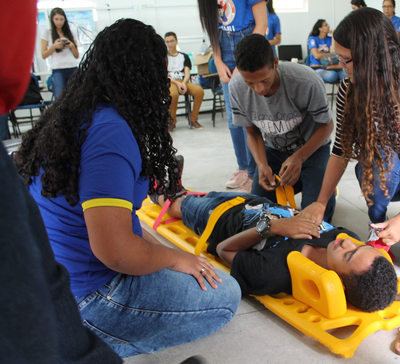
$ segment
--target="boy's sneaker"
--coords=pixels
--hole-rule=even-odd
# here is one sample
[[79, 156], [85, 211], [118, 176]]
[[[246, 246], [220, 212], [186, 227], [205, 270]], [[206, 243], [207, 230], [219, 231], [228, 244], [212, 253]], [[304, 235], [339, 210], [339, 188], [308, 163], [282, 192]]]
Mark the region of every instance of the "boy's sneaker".
[[226, 183], [226, 187], [228, 188], [232, 188], [232, 189], [240, 187], [244, 181], [245, 182], [248, 179], [247, 170], [237, 170], [231, 177], [229, 181]]
[[237, 192], [244, 193], [248, 193], [250, 194], [252, 189], [253, 179], [254, 178], [247, 178], [241, 185]]

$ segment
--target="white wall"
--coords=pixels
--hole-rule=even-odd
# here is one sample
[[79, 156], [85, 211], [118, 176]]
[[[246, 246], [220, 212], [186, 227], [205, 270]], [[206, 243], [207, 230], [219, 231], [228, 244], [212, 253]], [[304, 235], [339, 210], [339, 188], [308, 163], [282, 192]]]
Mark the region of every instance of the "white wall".
[[[180, 49], [185, 53], [197, 52], [205, 35], [202, 30], [199, 19], [197, 4], [197, 0], [109, 0], [110, 6], [106, 6], [105, 2], [98, 0], [94, 2], [98, 15], [98, 20], [96, 24], [96, 32], [100, 31], [106, 26], [111, 24], [116, 20], [123, 17], [131, 17], [152, 25], [162, 37], [167, 31], [173, 31], [178, 34]], [[350, 0], [309, 0], [308, 7], [308, 12], [288, 13], [277, 13], [281, 21], [282, 39], [282, 44], [301, 44], [303, 49], [303, 55], [306, 56], [308, 35], [314, 23], [319, 19], [325, 19], [333, 29], [350, 10]], [[382, 0], [365, 0], [369, 6], [381, 10]], [[45, 71], [43, 62], [39, 62], [40, 71]], [[37, 58], [40, 59], [40, 45], [38, 44]], [[39, 34], [37, 40], [40, 44]]]

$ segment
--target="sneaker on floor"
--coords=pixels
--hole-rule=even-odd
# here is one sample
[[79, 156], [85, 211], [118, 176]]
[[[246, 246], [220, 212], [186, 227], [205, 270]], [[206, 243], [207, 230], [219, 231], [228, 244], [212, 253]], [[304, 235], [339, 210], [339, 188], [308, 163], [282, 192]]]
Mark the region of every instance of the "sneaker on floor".
[[191, 122], [191, 123], [193, 127], [194, 128], [198, 130], [201, 130], [205, 128], [200, 124], [199, 125], [198, 121], [195, 121]]
[[242, 183], [246, 181], [248, 177], [247, 172], [247, 170], [237, 170], [231, 177], [229, 181], [225, 184], [227, 188], [232, 188], [232, 189], [240, 187], [242, 184]]
[[254, 178], [247, 178], [241, 185], [237, 192], [244, 193], [248, 193], [250, 194], [252, 189], [253, 179]]

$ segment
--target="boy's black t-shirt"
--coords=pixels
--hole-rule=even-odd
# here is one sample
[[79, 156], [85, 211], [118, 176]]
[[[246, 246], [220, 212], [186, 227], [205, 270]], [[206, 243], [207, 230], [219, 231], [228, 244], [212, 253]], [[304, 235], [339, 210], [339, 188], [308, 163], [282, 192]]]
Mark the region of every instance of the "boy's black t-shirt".
[[[268, 240], [261, 251], [251, 249], [237, 253], [232, 263], [231, 274], [239, 283], [243, 294], [252, 294], [256, 295], [275, 294], [282, 292], [292, 294], [291, 278], [287, 262], [287, 256], [292, 251], [301, 251], [305, 244], [326, 248], [331, 241], [335, 240], [337, 235], [341, 233], [345, 233], [359, 240], [357, 235], [342, 227], [336, 228], [324, 221], [325, 231], [321, 232], [321, 238], [305, 239], [294, 239], [276, 236]], [[217, 245], [224, 240], [242, 231], [255, 227], [263, 211], [267, 211], [278, 218], [289, 218], [298, 212], [287, 206], [281, 206], [264, 198], [247, 197], [245, 203], [233, 207], [224, 213], [219, 219], [209, 240], [208, 252], [217, 256], [216, 249]]]

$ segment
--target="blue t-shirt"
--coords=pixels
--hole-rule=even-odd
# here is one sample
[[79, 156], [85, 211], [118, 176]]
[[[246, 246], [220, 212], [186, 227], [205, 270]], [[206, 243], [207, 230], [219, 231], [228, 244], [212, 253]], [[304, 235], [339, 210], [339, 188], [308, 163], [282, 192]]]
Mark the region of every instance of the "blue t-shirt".
[[219, 9], [219, 29], [226, 31], [234, 32], [239, 31], [245, 29], [250, 25], [255, 23], [254, 17], [252, 11], [252, 6], [255, 4], [260, 2], [260, 0], [217, 0]]
[[390, 19], [394, 26], [397, 32], [400, 33], [400, 17], [398, 17], [394, 15], [391, 19]]
[[79, 190], [80, 202], [72, 208], [65, 200], [65, 196], [60, 194], [55, 198], [46, 198], [41, 195], [42, 186], [40, 176], [35, 178], [33, 184], [29, 186], [29, 190], [39, 206], [56, 259], [68, 268], [71, 278], [71, 290], [75, 296], [88, 294], [101, 287], [118, 273], [111, 270], [95, 257], [90, 247], [87, 229], [85, 224], [82, 203], [91, 204], [94, 200], [101, 206], [115, 206], [132, 207], [132, 216], [133, 232], [142, 237], [142, 230], [135, 211], [139, 209], [148, 192], [149, 184], [148, 180], [140, 175], [142, 168], [142, 162], [138, 145], [129, 126], [112, 105], [108, 104], [99, 108], [93, 116], [93, 122], [87, 132], [87, 138], [82, 146], [79, 179]]
[[268, 17], [267, 37], [268, 40], [273, 40], [276, 34], [281, 34], [280, 21], [277, 15], [275, 14], [269, 14]]
[[[266, 34], [268, 40], [273, 40], [276, 34], [281, 34], [280, 23], [279, 17], [275, 14], [269, 14], [268, 10], [267, 8], [268, 16], [268, 25], [267, 29]], [[274, 44], [272, 47], [274, 52], [274, 55], [276, 58], [277, 54], [276, 47]]]
[[[330, 53], [330, 48], [332, 44], [332, 37], [328, 36], [325, 37], [327, 38], [322, 39], [317, 36], [310, 36], [308, 42], [308, 47], [311, 52], [311, 50], [312, 49], [317, 49], [319, 53], [320, 52], [326, 53]], [[315, 59], [315, 58], [312, 53], [310, 53], [310, 66], [315, 65], [321, 65], [321, 64], [320, 60]]]

